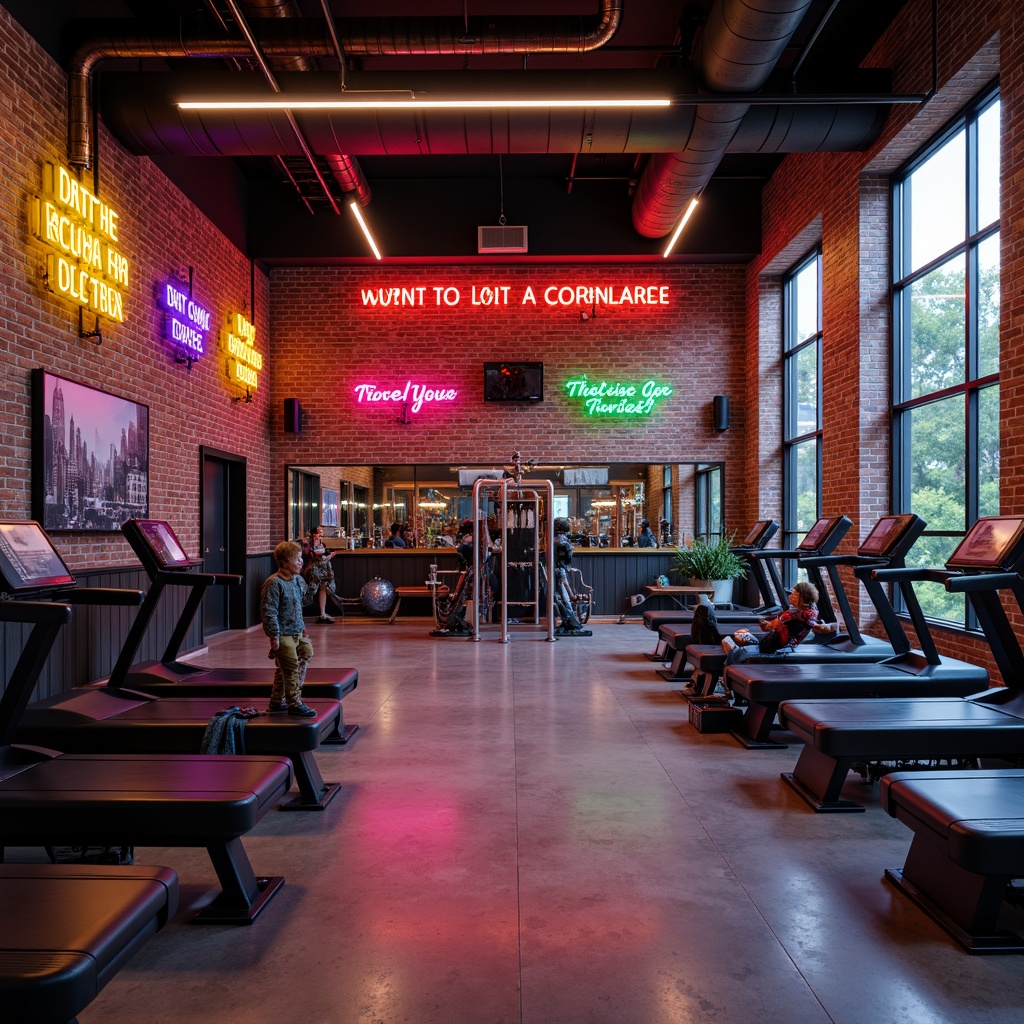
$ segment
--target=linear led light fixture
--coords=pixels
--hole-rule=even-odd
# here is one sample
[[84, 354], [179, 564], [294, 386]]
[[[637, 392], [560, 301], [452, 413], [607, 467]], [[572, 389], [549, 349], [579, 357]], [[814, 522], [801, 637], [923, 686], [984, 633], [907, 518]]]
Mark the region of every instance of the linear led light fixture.
[[381, 254], [359, 209], [357, 202], [352, 200], [349, 205], [363, 233], [375, 256], [379, 262], [382, 258]]
[[663, 259], [669, 256], [677, 242], [683, 230], [698, 204], [698, 199], [695, 195], [691, 200], [689, 205], [672, 235], [670, 240], [663, 254]]
[[673, 104], [670, 98], [642, 98], [630, 97], [608, 98], [578, 97], [526, 99], [522, 98], [446, 99], [382, 97], [374, 98], [356, 98], [316, 99], [278, 96], [271, 99], [249, 100], [191, 100], [177, 102], [178, 109], [186, 110], [229, 111], [239, 112], [268, 110], [294, 111], [396, 109], [509, 109], [530, 108], [553, 109], [615, 108], [667, 108]]

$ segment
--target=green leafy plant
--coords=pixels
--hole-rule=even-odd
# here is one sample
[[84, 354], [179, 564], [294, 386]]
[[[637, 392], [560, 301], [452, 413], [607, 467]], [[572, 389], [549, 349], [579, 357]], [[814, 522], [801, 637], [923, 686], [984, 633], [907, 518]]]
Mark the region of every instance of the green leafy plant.
[[730, 535], [709, 542], [696, 537], [689, 546], [676, 548], [675, 561], [670, 571], [674, 575], [695, 580], [719, 581], [746, 578], [747, 568], [743, 559], [730, 549], [734, 538]]

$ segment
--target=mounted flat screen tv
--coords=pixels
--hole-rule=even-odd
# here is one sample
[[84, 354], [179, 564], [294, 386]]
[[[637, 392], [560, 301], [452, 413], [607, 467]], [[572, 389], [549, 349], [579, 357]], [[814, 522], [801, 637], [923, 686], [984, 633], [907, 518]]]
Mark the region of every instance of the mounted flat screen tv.
[[484, 366], [484, 400], [491, 402], [539, 402], [543, 400], [543, 362], [486, 362]]

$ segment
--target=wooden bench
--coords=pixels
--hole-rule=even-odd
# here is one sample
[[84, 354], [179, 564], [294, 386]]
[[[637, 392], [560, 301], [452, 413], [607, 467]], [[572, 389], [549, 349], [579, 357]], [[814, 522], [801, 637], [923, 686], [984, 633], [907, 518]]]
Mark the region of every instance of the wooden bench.
[[[418, 586], [399, 586], [395, 588], [396, 601], [389, 618], [388, 622], [393, 623], [398, 614], [403, 597], [417, 598], [422, 597], [432, 598], [434, 586], [430, 585], [422, 585]], [[449, 592], [449, 588], [443, 584], [438, 584], [437, 589], [440, 596], [444, 596]]]

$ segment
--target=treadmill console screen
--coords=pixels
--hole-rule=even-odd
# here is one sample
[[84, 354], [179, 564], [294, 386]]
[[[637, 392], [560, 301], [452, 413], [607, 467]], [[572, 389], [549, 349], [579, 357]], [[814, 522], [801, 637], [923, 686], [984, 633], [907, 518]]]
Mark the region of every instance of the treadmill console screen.
[[835, 518], [821, 518], [813, 525], [799, 545], [798, 550], [806, 551], [811, 550], [816, 550], [831, 530], [837, 521]]
[[764, 533], [771, 524], [771, 521], [758, 521], [752, 528], [748, 534], [740, 544], [739, 547], [757, 547]]
[[1001, 569], [1007, 571], [1013, 570], [1020, 559], [1024, 545], [1024, 517], [1016, 516], [980, 517], [953, 552], [946, 564], [948, 569]]
[[74, 586], [76, 581], [53, 546], [48, 536], [37, 521], [18, 521], [14, 522], [0, 522], [0, 575], [4, 589], [9, 592], [20, 592], [42, 588]]
[[139, 534], [163, 569], [184, 568], [198, 564], [199, 560], [188, 557], [170, 525], [166, 521], [146, 520], [133, 520]]
[[907, 514], [882, 517], [862, 542], [858, 551], [858, 555], [882, 557], [888, 556], [907, 528], [913, 521], [915, 516]]

